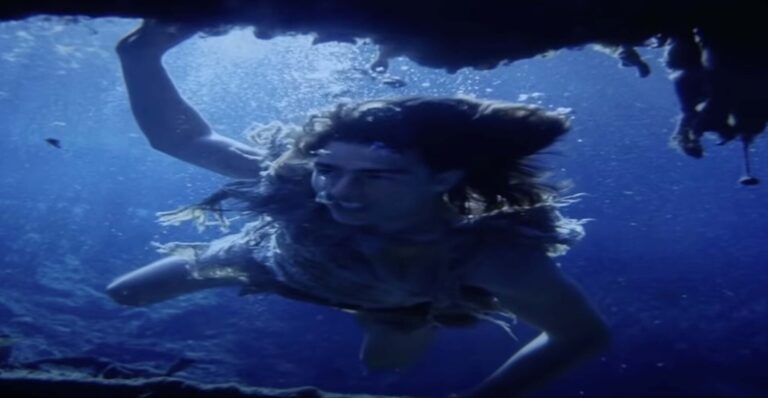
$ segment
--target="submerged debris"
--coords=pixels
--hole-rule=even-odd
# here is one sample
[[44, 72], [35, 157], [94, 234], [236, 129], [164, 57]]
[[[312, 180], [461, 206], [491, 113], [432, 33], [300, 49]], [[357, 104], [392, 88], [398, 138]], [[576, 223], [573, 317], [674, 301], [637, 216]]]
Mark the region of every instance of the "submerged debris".
[[55, 138], [47, 138], [46, 137], [45, 142], [54, 147], [60, 149], [62, 148], [60, 140]]

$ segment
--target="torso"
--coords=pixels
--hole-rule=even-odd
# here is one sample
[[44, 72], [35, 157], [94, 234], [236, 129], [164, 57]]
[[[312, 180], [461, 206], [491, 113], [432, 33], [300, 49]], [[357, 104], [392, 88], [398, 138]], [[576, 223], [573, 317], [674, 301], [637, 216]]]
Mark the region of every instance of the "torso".
[[369, 238], [359, 242], [358, 248], [366, 257], [368, 261], [359, 271], [367, 273], [383, 283], [395, 283], [407, 289], [416, 291], [425, 289], [433, 282], [441, 268], [446, 266], [446, 262], [450, 261], [451, 254], [450, 246], [443, 241], [417, 242], [396, 242], [377, 240]]
[[[485, 291], [476, 273], [488, 274], [488, 269], [495, 265], [489, 263], [489, 256], [485, 255], [487, 239], [478, 235], [472, 226], [463, 225], [451, 230], [439, 238], [425, 241], [408, 241], [381, 237], [369, 234], [355, 234], [353, 238], [344, 242], [344, 252], [357, 252], [356, 256], [332, 256], [338, 251], [333, 247], [301, 254], [288, 250], [285, 254], [290, 258], [303, 258], [292, 266], [291, 279], [286, 281], [297, 288], [329, 301], [376, 310], [411, 306], [427, 302], [432, 303], [434, 307], [460, 307], [468, 302], [487, 307], [492, 299]], [[331, 261], [317, 261], [320, 257]]]
[[366, 256], [368, 260], [366, 266], [360, 267], [359, 272], [372, 276], [379, 283], [393, 285], [415, 296], [419, 296], [436, 301], [443, 301], [443, 305], [451, 304], [447, 302], [465, 299], [462, 292], [468, 289], [482, 289], [482, 286], [473, 286], [473, 281], [479, 280], [472, 274], [477, 270], [486, 270], [488, 257], [483, 255], [485, 241], [471, 234], [470, 230], [456, 229], [437, 239], [419, 242], [397, 241], [367, 237], [358, 240], [359, 248]]

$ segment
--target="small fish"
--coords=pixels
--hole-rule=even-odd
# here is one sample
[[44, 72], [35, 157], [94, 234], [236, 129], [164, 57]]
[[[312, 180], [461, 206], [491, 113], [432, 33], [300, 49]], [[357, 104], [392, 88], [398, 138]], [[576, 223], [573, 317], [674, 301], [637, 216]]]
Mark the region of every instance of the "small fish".
[[46, 142], [50, 145], [56, 148], [60, 149], [62, 148], [60, 140], [55, 138], [46, 138], [45, 141]]

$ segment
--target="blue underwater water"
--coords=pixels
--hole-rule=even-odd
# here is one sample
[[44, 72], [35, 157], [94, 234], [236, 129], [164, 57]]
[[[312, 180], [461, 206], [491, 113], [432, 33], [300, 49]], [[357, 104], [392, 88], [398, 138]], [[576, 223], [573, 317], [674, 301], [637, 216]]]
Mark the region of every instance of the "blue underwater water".
[[[717, 147], [712, 139], [702, 160], [687, 158], [667, 144], [679, 110], [662, 63], [663, 50], [642, 49], [654, 72], [644, 80], [607, 55], [588, 48], [570, 50], [481, 72], [466, 70], [453, 74], [422, 68], [405, 59], [393, 60], [388, 73], [407, 82], [405, 88], [390, 87], [362, 72], [375, 57], [374, 46], [330, 43], [312, 47], [310, 37], [300, 36], [261, 41], [241, 29], [225, 36], [193, 39], [167, 55], [166, 64], [182, 93], [220, 133], [239, 138], [255, 123], [284, 122], [301, 123], [309, 113], [341, 101], [405, 95], [469, 95], [538, 104], [550, 109], [571, 108], [574, 128], [544, 160], [553, 167], [555, 179], [569, 179], [584, 198], [563, 211], [574, 218], [590, 218], [585, 239], [559, 261], [564, 272], [577, 281], [612, 326], [613, 348], [533, 395], [541, 397], [768, 397], [768, 272], [764, 269], [768, 255], [766, 186], [744, 187], [738, 184], [743, 162], [739, 143]], [[395, 372], [367, 371], [357, 358], [363, 332], [349, 315], [329, 308], [272, 297], [238, 297], [236, 290], [211, 290], [144, 308], [123, 308], [106, 297], [104, 288], [114, 277], [159, 258], [151, 242], [202, 241], [222, 235], [215, 227], [199, 234], [192, 226], [165, 227], [155, 223], [155, 213], [198, 201], [228, 180], [152, 150], [133, 121], [113, 46], [138, 21], [107, 19], [71, 22], [36, 19], [0, 24], [0, 330], [13, 338], [12, 362], [64, 356], [90, 356], [163, 369], [181, 356], [197, 362], [177, 376], [202, 382], [234, 382], [273, 387], [315, 386], [329, 391], [439, 397], [477, 385], [535, 333], [525, 325], [516, 326], [517, 342], [493, 324], [442, 331], [428, 354], [411, 368]], [[758, 178], [768, 176], [765, 140], [760, 136], [754, 146], [753, 167]], [[45, 139], [58, 139], [59, 149]]]

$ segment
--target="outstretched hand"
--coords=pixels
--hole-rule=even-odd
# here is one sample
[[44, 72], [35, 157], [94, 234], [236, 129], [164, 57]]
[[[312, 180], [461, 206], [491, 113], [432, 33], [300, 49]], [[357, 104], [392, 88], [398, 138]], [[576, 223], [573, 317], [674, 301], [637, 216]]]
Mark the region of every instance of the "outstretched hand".
[[172, 23], [166, 23], [155, 20], [148, 19], [143, 21], [139, 27], [122, 38], [117, 45], [117, 50], [122, 56], [136, 52], [147, 54], [161, 55], [170, 49], [194, 35], [201, 30], [202, 26]]

